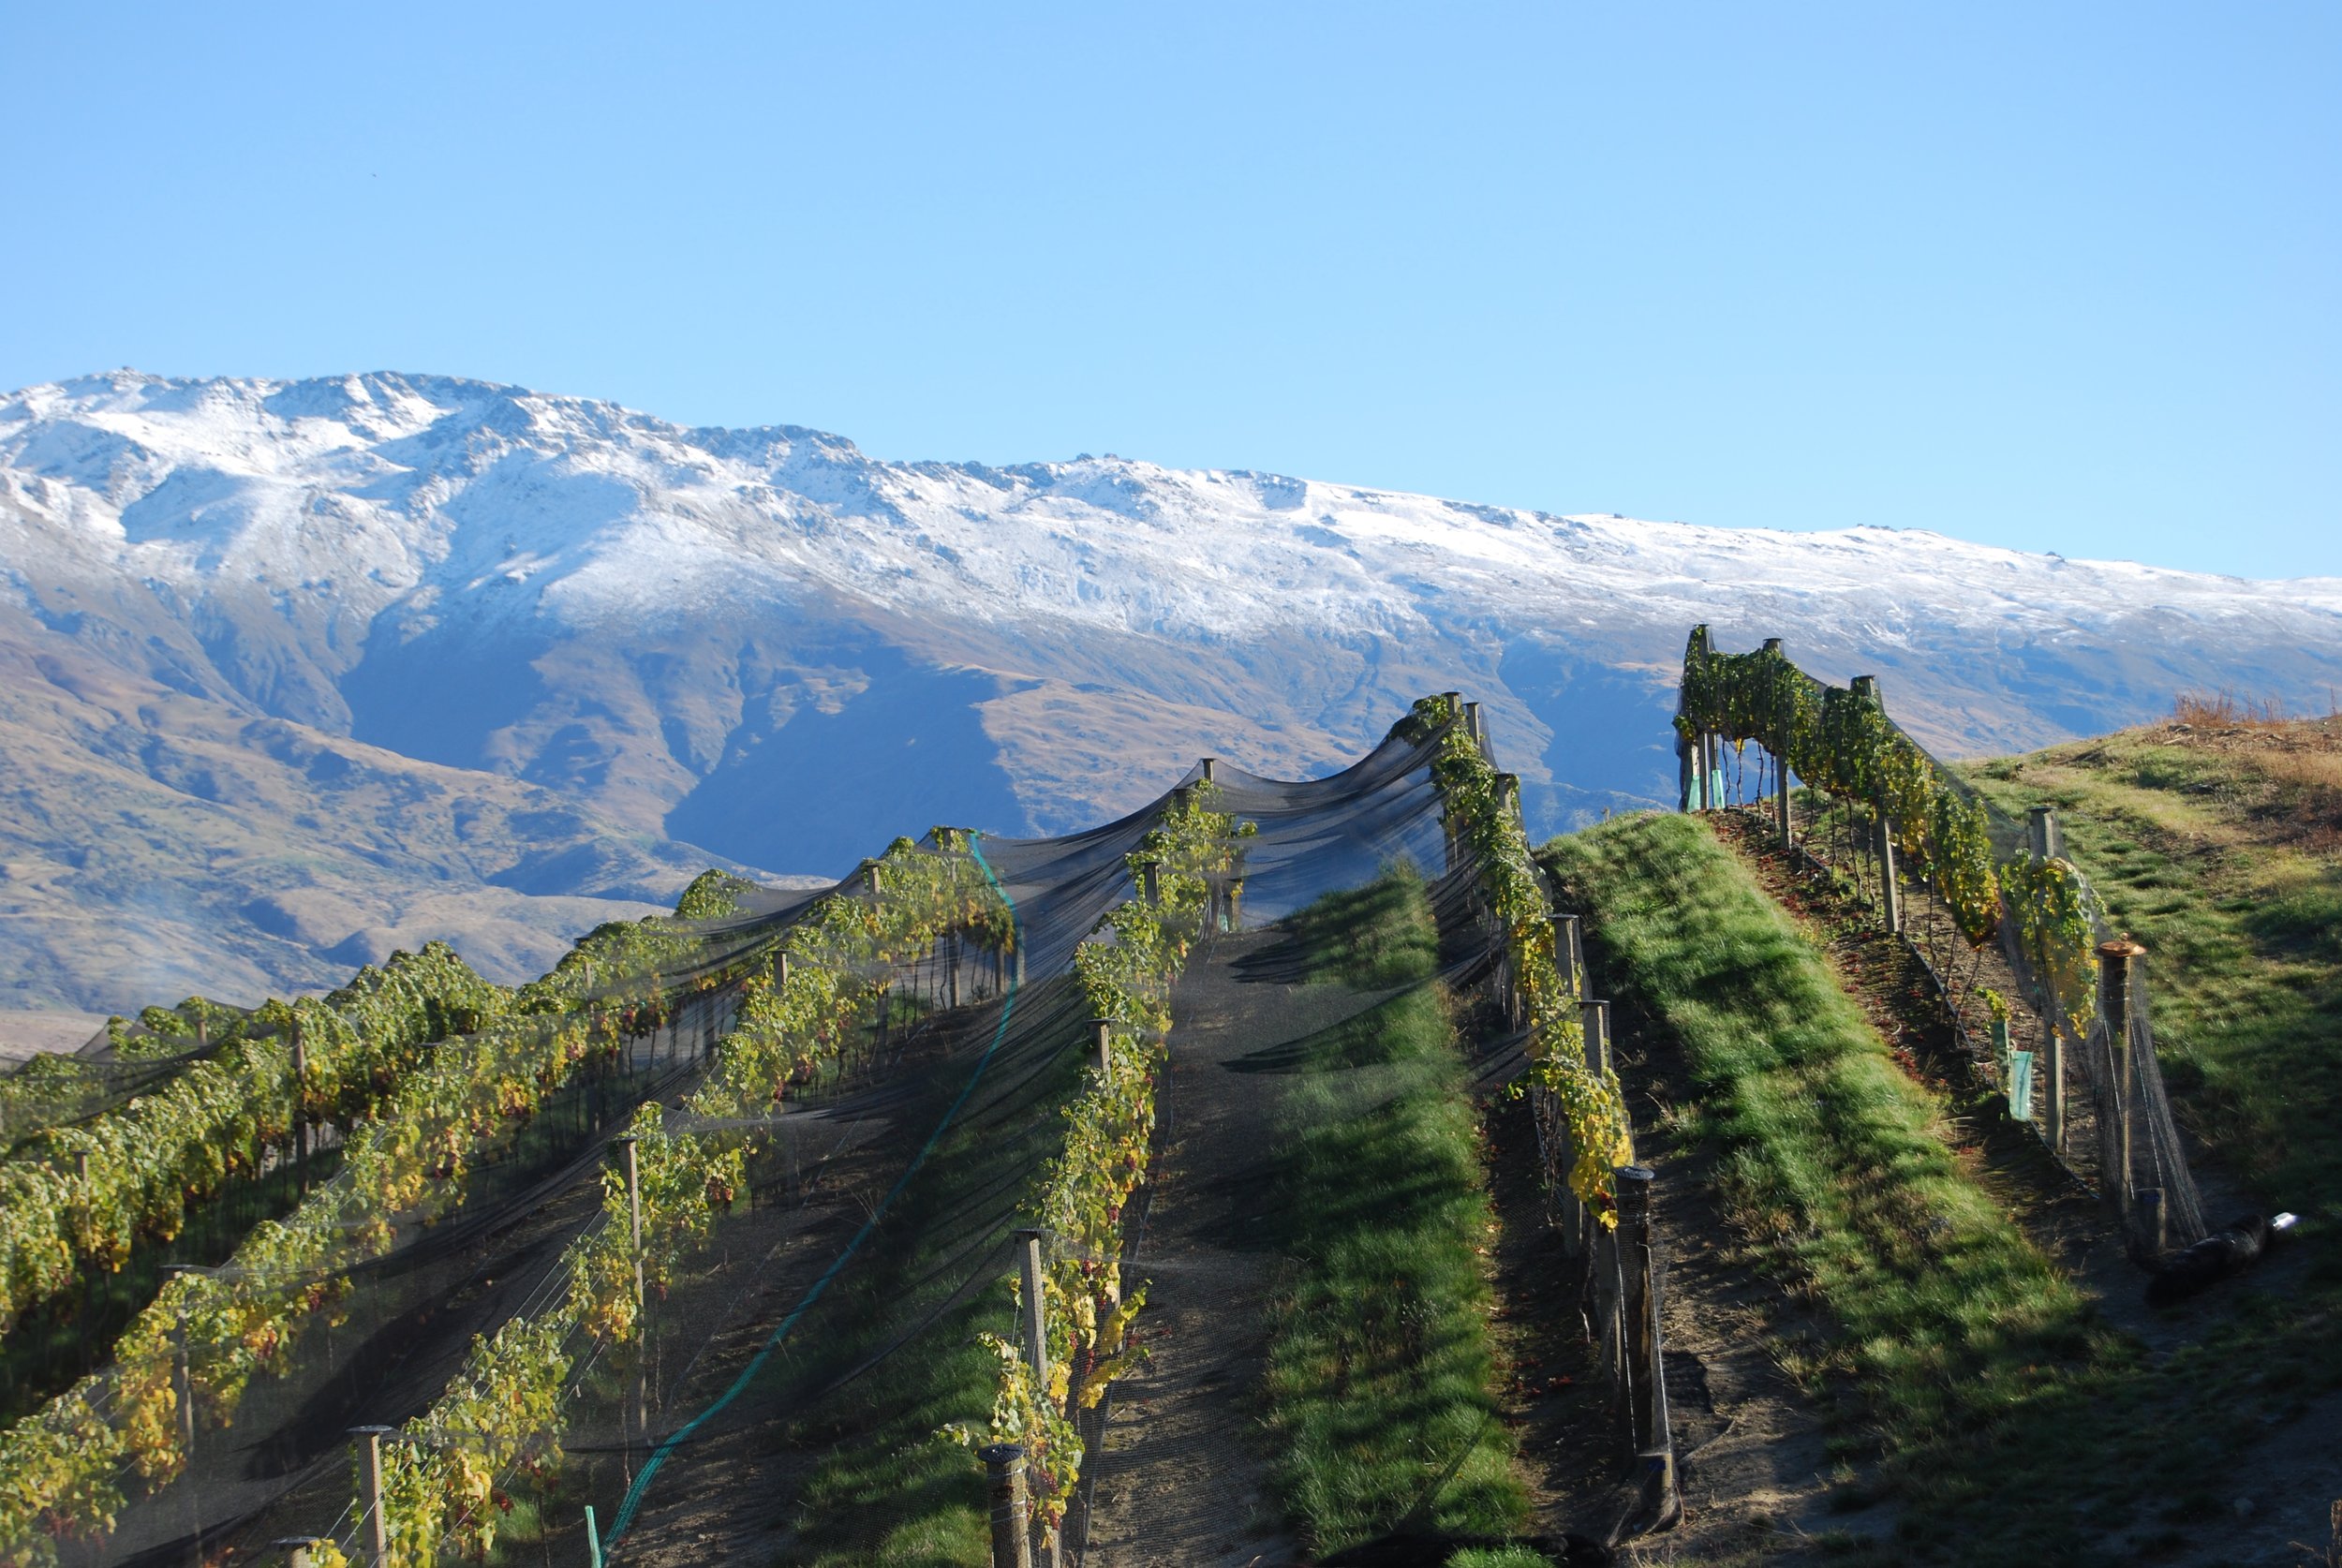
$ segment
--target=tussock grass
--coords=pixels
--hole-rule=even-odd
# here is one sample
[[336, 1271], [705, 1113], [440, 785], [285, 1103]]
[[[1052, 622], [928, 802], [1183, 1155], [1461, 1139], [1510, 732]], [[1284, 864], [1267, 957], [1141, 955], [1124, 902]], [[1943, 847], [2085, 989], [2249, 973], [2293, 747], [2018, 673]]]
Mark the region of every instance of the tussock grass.
[[1513, 1438], [1497, 1415], [1483, 1257], [1493, 1230], [1475, 1120], [1445, 998], [1434, 981], [1439, 938], [1419, 880], [1395, 871], [1359, 891], [1328, 895], [1291, 923], [1313, 980], [1369, 988], [1419, 983], [1314, 1040], [1280, 1108], [1276, 1238], [1295, 1262], [1273, 1304], [1265, 1398], [1276, 1452], [1272, 1483], [1319, 1549], [1332, 1550], [1411, 1522], [1465, 1533], [1505, 1534], [1521, 1527], [1528, 1505], [1512, 1468]]
[[[1927, 1522], [1935, 1514], [1959, 1517], [1959, 1561], [2055, 1561], [2077, 1546], [2069, 1514], [2053, 1536], [1995, 1540], [2023, 1483], [1985, 1462], [2021, 1417], [2035, 1441], [2047, 1441], [2133, 1353], [2096, 1324], [2084, 1300], [1959, 1165], [1938, 1135], [1939, 1104], [1902, 1072], [1812, 943], [1697, 818], [1650, 814], [1615, 821], [1549, 845], [1544, 853], [1586, 914], [1612, 991], [1639, 1004], [1680, 1039], [1698, 1096], [1684, 1111], [1689, 1133], [1713, 1141], [1727, 1206], [1756, 1241], [1767, 1265], [1816, 1297], [1838, 1322], [1833, 1344], [1801, 1369], [1818, 1394], [1851, 1386], [1863, 1423], [1915, 1509], [1912, 1558], [1947, 1548]], [[2068, 1443], [2034, 1449], [2026, 1463], [2049, 1467]]]

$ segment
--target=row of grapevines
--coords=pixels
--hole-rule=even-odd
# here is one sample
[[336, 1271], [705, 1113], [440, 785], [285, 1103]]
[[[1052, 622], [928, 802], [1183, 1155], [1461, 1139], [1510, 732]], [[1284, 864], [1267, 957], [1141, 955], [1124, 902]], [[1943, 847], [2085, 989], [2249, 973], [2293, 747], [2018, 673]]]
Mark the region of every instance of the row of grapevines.
[[[131, 1487], [156, 1487], [185, 1467], [174, 1365], [182, 1341], [197, 1415], [217, 1426], [231, 1421], [251, 1376], [274, 1364], [306, 1316], [322, 1312], [334, 1322], [350, 1267], [389, 1251], [396, 1235], [392, 1216], [410, 1224], [439, 1219], [462, 1202], [461, 1178], [476, 1158], [590, 1059], [607, 1059], [663, 1020], [677, 993], [661, 972], [694, 971], [693, 988], [711, 988], [725, 978], [704, 962], [707, 939], [685, 922], [648, 919], [606, 925], [584, 939], [551, 974], [521, 989], [499, 1015], [458, 1047], [443, 1047], [401, 1079], [345, 1146], [342, 1172], [283, 1220], [258, 1224], [218, 1274], [176, 1276], [118, 1338], [111, 1364], [0, 1433], [0, 1564], [12, 1568], [53, 1562], [57, 1539], [110, 1532]], [[705, 878], [685, 898], [705, 897]]]
[[1083, 1452], [1074, 1413], [1095, 1407], [1111, 1381], [1125, 1369], [1136, 1354], [1128, 1332], [1144, 1301], [1144, 1288], [1124, 1293], [1119, 1266], [1122, 1208], [1146, 1178], [1154, 1125], [1156, 1079], [1170, 1022], [1169, 993], [1212, 906], [1212, 888], [1232, 881], [1255, 826], [1214, 808], [1218, 789], [1207, 781], [1176, 791], [1161, 821], [1126, 858], [1138, 893], [1108, 913], [1100, 925], [1113, 939], [1085, 942], [1075, 952], [1075, 972], [1094, 1016], [1109, 1022], [1106, 1062], [1065, 1111], [1065, 1145], [1045, 1168], [1029, 1211], [1056, 1242], [1042, 1282], [1049, 1374], [1044, 1382], [1016, 1346], [995, 1335], [983, 1336], [1001, 1366], [986, 1440], [1021, 1445], [1035, 1518], [1052, 1530], [1060, 1523], [1076, 1483]]
[[754, 1132], [720, 1124], [772, 1111], [788, 1088], [832, 1064], [885, 999], [895, 973], [955, 930], [1005, 947], [1015, 938], [1006, 905], [951, 830], [938, 829], [938, 854], [899, 839], [876, 865], [875, 897], [829, 897], [817, 906], [739, 985], [739, 1006], [711, 1070], [673, 1126], [657, 1102], [640, 1107], [632, 1123], [644, 1248], [635, 1255], [627, 1183], [615, 1168], [603, 1174], [603, 1214], [565, 1253], [568, 1292], [534, 1321], [514, 1320], [474, 1342], [463, 1369], [429, 1411], [410, 1421], [384, 1456], [384, 1519], [393, 1565], [422, 1568], [447, 1544], [477, 1558], [493, 1548], [500, 1515], [494, 1502], [496, 1486], [515, 1465], [539, 1465], [553, 1451], [561, 1428], [564, 1395], [576, 1372], [604, 1343], [631, 1341], [638, 1333], [637, 1262], [647, 1292], [664, 1294], [672, 1269], [742, 1189]]
[[[506, 1008], [511, 993], [479, 977], [445, 943], [432, 942], [419, 954], [400, 953], [380, 969], [368, 966], [347, 986], [319, 1000], [270, 1001], [245, 1019], [216, 1053], [190, 1063], [166, 1086], [82, 1123], [48, 1132], [44, 1159], [0, 1165], [0, 1333], [27, 1309], [73, 1286], [86, 1269], [119, 1269], [140, 1235], [168, 1240], [179, 1235], [189, 1202], [212, 1197], [233, 1176], [256, 1176], [268, 1151], [287, 1149], [298, 1121], [348, 1123], [367, 1115], [432, 1042], [476, 1029]], [[147, 1009], [149, 1030], [182, 1026], [186, 1011], [206, 1005], [195, 998], [185, 1010]], [[303, 1058], [298, 1084], [293, 1070], [296, 1039]]]
[[1622, 1087], [1613, 1073], [1588, 1069], [1579, 998], [1560, 969], [1550, 910], [1524, 828], [1495, 769], [1463, 725], [1456, 699], [1441, 695], [1419, 700], [1393, 732], [1416, 744], [1436, 744], [1430, 774], [1458, 851], [1475, 865], [1528, 1019], [1529, 1082], [1550, 1097], [1566, 1123], [1575, 1158], [1568, 1179], [1571, 1189], [1605, 1224], [1613, 1222], [1612, 1171], [1631, 1158], [1630, 1125]]
[[1825, 687], [1797, 668], [1776, 648], [1737, 656], [1715, 653], [1705, 625], [1693, 628], [1685, 651], [1678, 727], [1686, 738], [1704, 730], [1742, 745], [1754, 738], [1786, 762], [1806, 784], [1870, 804], [1886, 814], [1906, 871], [1931, 881], [1972, 945], [1982, 946], [1997, 934], [2006, 900], [2016, 918], [2020, 939], [2057, 998], [2061, 1013], [2079, 1034], [2096, 1013], [2095, 897], [2078, 870], [2062, 857], [2038, 864], [2020, 859], [1996, 866], [1986, 808], [1979, 799], [1951, 786], [1933, 758], [1889, 721], [1879, 702], [1867, 691]]
[[78, 1053], [37, 1053], [19, 1064], [0, 1064], [0, 1143], [12, 1155], [51, 1129], [92, 1117], [136, 1093], [152, 1092], [193, 1062], [232, 1045], [246, 1034], [269, 1030], [256, 1010], [232, 1007], [195, 995], [174, 1008], [148, 1007], [136, 1022], [118, 1015], [108, 1019], [105, 1030], [112, 1059], [90, 1059]]

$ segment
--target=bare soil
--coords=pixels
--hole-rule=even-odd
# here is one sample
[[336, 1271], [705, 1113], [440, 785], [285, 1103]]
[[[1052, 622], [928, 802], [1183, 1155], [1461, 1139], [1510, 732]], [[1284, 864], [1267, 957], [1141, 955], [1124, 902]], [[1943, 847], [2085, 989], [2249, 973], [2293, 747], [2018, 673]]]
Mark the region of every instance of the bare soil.
[[[1854, 1471], [1835, 1467], [1827, 1451], [1830, 1412], [1812, 1401], [1776, 1359], [1783, 1346], [1821, 1337], [1813, 1316], [1749, 1265], [1715, 1199], [1706, 1154], [1674, 1135], [1672, 1107], [1687, 1076], [1678, 1046], [1663, 1025], [1627, 1007], [1613, 1007], [1613, 1052], [1635, 1121], [1637, 1160], [1655, 1171], [1654, 1227], [1666, 1249], [1662, 1291], [1666, 1381], [1684, 1515], [1668, 1531], [1618, 1542], [1622, 1562], [1800, 1561], [1821, 1551], [1831, 1532], [1872, 1534], [1892, 1528], [1892, 1508], [1872, 1502]], [[1564, 1255], [1560, 1235], [1545, 1223], [1534, 1128], [1526, 1102], [1499, 1096], [1486, 1117], [1502, 1236], [1496, 1257], [1500, 1342], [1511, 1369], [1505, 1412], [1515, 1427], [1540, 1535], [1613, 1542], [1636, 1502], [1625, 1483], [1625, 1425], [1587, 1340], [1580, 1261]], [[1599, 994], [1603, 955], [1593, 937], [1588, 958]]]
[[1286, 939], [1267, 931], [1221, 938], [1191, 964], [1174, 994], [1168, 1074], [1159, 1106], [1160, 1146], [1143, 1250], [1131, 1274], [1151, 1281], [1142, 1331], [1150, 1364], [1116, 1386], [1101, 1453], [1084, 1568], [1238, 1568], [1300, 1561], [1298, 1543], [1282, 1529], [1271, 1493], [1258, 1403], [1267, 1339], [1266, 1307], [1280, 1260], [1266, 1241], [1275, 1088], [1246, 1063], [1325, 1027], [1324, 1000], [1333, 990], [1276, 980], [1258, 960]]

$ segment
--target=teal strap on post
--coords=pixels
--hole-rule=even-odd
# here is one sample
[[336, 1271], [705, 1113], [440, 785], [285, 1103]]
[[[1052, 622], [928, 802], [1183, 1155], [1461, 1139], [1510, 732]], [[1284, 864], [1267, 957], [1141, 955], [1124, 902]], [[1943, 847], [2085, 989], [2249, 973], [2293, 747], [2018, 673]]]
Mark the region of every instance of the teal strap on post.
[[[906, 1188], [960, 1112], [1004, 1038], [1019, 985], [1018, 976], [1013, 971], [1003, 997], [1001, 1015], [995, 1033], [968, 1081], [901, 1176], [847, 1245], [776, 1329], [730, 1386], [701, 1413], [668, 1436], [653, 1452], [623, 1499], [606, 1542], [613, 1549], [630, 1526], [648, 1486], [671, 1452], [696, 1429], [726, 1407], [748, 1387], [771, 1354], [781, 1344], [801, 1318], [815, 1305], [850, 1259], [874, 1231], [891, 1205]], [[1011, 914], [1013, 939], [1021, 951], [1023, 941], [1020, 919], [1015, 904], [982, 855], [977, 834], [971, 832], [969, 841], [972, 857]], [[595, 1547], [595, 1568], [600, 1568], [600, 1546]]]
[[592, 1505], [588, 1504], [584, 1509], [586, 1531], [588, 1544], [591, 1568], [603, 1568], [602, 1548], [597, 1527], [595, 1511]]

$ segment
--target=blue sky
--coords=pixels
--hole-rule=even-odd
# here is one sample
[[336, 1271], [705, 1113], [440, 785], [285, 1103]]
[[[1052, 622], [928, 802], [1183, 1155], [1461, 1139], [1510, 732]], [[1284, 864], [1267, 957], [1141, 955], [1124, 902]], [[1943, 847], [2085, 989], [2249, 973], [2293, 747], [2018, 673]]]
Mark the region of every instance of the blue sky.
[[883, 456], [1020, 461], [1110, 451], [1176, 465], [1252, 467], [1522, 506], [1782, 528], [1883, 523], [2036, 549], [2260, 575], [2342, 574], [2341, 6], [2301, 6], [785, 7], [38, 7], [8, 0], [0, 75], [9, 144], [0, 383], [12, 387], [125, 364], [167, 374], [295, 376], [382, 368], [464, 374], [615, 400], [689, 423], [820, 425]]

